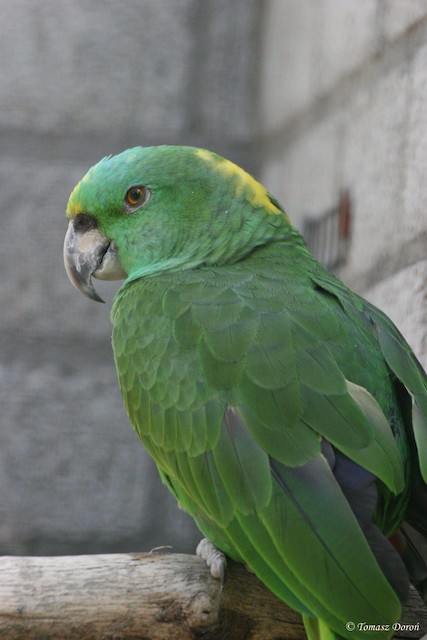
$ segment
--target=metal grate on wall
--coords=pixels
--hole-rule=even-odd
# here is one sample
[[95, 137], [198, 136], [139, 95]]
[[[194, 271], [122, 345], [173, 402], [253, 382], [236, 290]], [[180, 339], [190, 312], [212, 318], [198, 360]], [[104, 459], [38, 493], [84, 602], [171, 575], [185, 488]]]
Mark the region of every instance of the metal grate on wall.
[[315, 217], [306, 217], [303, 222], [303, 235], [308, 247], [313, 254], [323, 266], [330, 270], [335, 270], [345, 263], [349, 245], [351, 226], [351, 203], [350, 196], [348, 191], [342, 191], [336, 206], [329, 209]]

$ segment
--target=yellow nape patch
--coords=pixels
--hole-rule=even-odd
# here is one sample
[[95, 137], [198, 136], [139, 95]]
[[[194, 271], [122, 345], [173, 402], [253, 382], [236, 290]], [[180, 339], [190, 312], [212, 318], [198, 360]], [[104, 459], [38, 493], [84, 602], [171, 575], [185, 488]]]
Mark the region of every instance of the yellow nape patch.
[[217, 168], [218, 172], [234, 181], [235, 185], [235, 195], [238, 197], [245, 193], [248, 201], [255, 207], [264, 208], [270, 213], [283, 215], [283, 211], [274, 204], [271, 200], [266, 189], [249, 174], [236, 164], [228, 160], [215, 155], [208, 151], [203, 149], [198, 149], [196, 153], [201, 158], [207, 163]]

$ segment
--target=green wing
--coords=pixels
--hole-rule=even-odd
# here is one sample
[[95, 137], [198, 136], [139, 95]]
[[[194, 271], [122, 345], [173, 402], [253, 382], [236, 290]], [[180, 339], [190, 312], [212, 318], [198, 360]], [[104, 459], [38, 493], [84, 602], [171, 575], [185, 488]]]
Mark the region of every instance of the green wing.
[[418, 460], [423, 480], [427, 484], [427, 387], [425, 373], [409, 346], [391, 321], [381, 312], [368, 304], [369, 314], [374, 322], [382, 352], [389, 368], [406, 388], [412, 399], [412, 422], [413, 432], [418, 454]]
[[[273, 592], [305, 615], [317, 617], [343, 637], [353, 637], [344, 627], [348, 619], [389, 624], [400, 617], [400, 601], [378, 564], [364, 531], [334, 474], [323, 443], [330, 443], [339, 456], [366, 470], [365, 476], [377, 478], [391, 501], [405, 502], [406, 443], [388, 367], [398, 374], [394, 351], [365, 315], [361, 304], [343, 300], [336, 294], [300, 275], [304, 270], [298, 263], [277, 275], [277, 258], [265, 255], [231, 267], [170, 274], [133, 282], [121, 289], [113, 310], [113, 344], [122, 393], [132, 424], [157, 464], [162, 477], [208, 538], [235, 559], [246, 562]], [[425, 379], [416, 377], [420, 386], [411, 386], [420, 411], [415, 416], [423, 434]], [[389, 633], [365, 633], [366, 638], [386, 638]], [[417, 444], [425, 445], [425, 437], [417, 435]], [[395, 434], [389, 425], [392, 415]]]
[[354, 302], [359, 303], [363, 317], [371, 324], [377, 338], [380, 351], [388, 368], [391, 378], [394, 382], [394, 393], [398, 397], [404, 413], [404, 424], [406, 440], [412, 467], [411, 478], [411, 492], [416, 499], [410, 502], [409, 517], [413, 525], [425, 535], [427, 535], [427, 383], [426, 374], [407, 342], [389, 318], [373, 305], [355, 296], [339, 281], [328, 274], [317, 275], [318, 284], [340, 298], [345, 306]]

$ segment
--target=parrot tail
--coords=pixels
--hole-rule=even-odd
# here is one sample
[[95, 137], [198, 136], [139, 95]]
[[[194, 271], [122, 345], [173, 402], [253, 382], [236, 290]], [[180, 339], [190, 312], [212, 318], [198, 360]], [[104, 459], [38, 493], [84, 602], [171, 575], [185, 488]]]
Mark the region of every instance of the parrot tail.
[[338, 635], [333, 631], [329, 628], [323, 620], [306, 615], [303, 614], [302, 616], [305, 629], [308, 640], [345, 640], [342, 636]]

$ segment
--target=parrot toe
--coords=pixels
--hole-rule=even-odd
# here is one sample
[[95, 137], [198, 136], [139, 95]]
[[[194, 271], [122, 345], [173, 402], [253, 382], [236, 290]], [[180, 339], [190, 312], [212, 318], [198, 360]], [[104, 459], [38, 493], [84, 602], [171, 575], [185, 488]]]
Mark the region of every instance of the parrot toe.
[[210, 542], [207, 538], [203, 538], [198, 545], [196, 549], [196, 554], [204, 560], [210, 569], [211, 575], [215, 578], [220, 580], [221, 585], [221, 589], [224, 587], [226, 580], [227, 563], [226, 556]]

